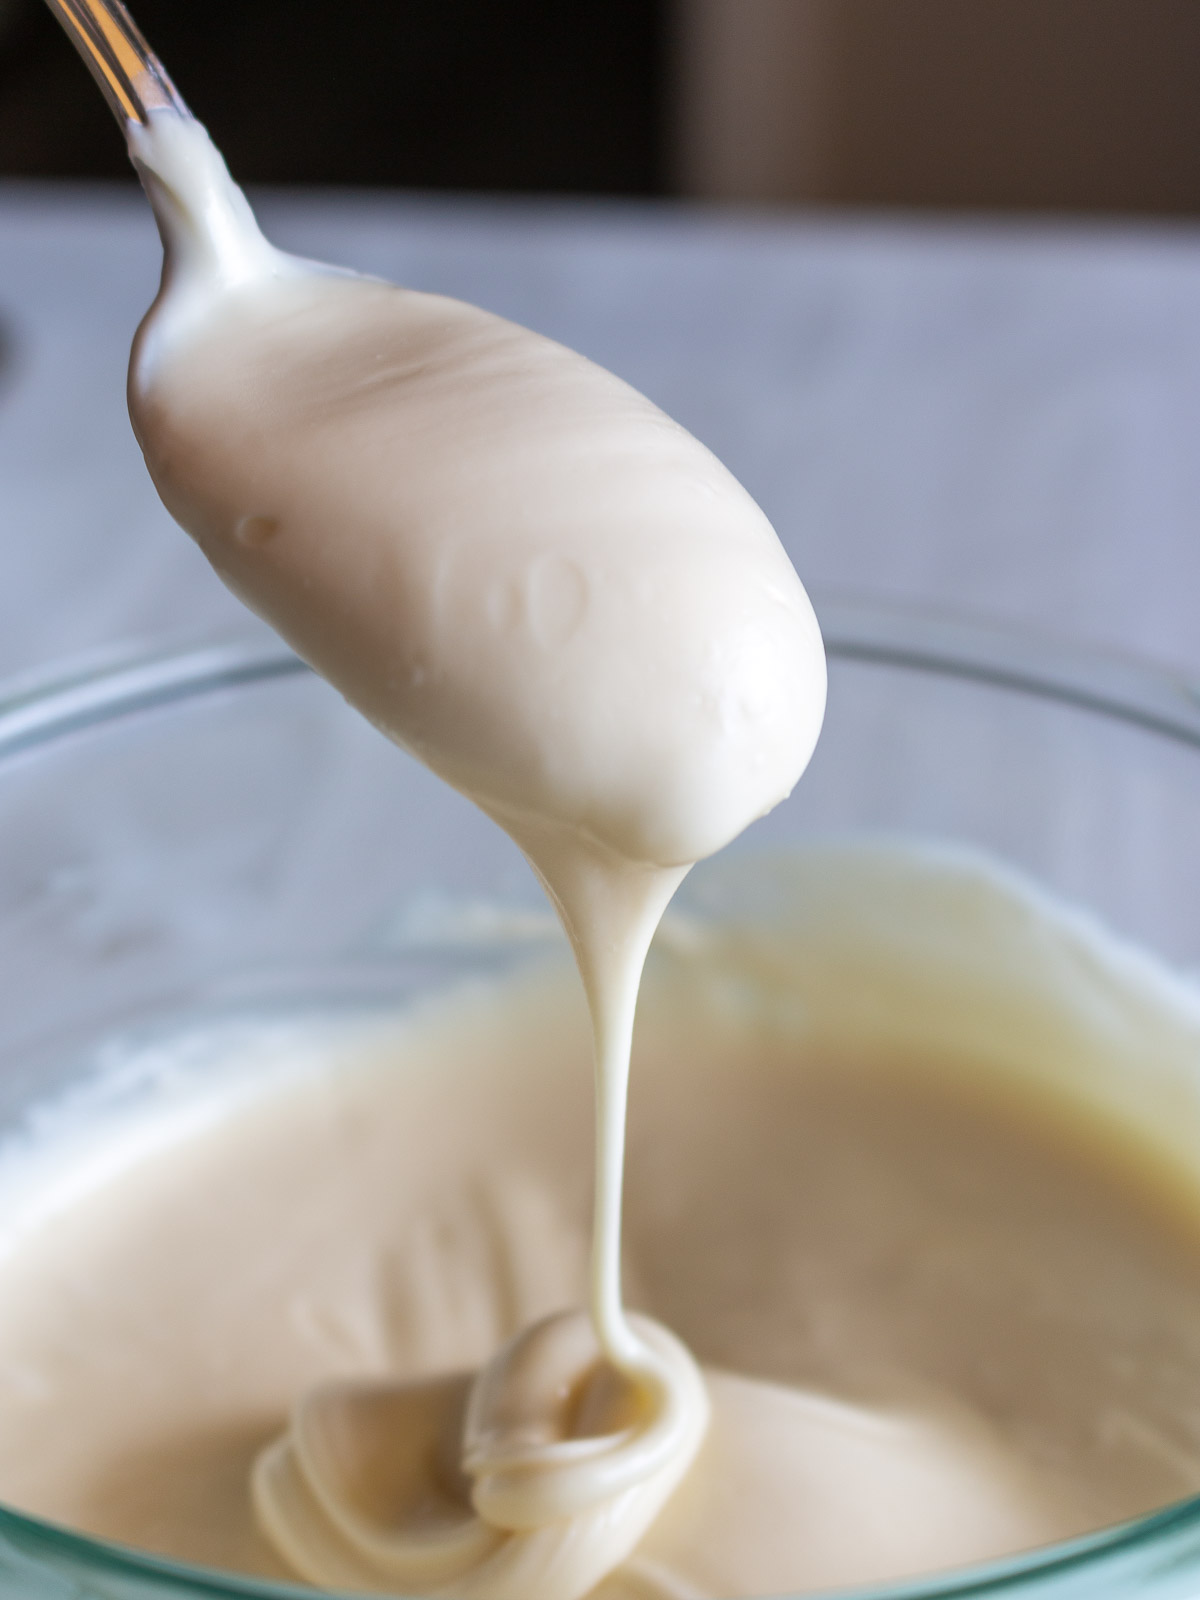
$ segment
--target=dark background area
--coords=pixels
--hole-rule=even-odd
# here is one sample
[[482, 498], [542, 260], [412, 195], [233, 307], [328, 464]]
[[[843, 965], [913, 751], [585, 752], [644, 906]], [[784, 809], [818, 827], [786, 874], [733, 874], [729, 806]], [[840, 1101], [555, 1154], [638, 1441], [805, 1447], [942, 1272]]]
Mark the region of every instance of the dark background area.
[[[195, 113], [205, 122], [241, 182], [348, 184], [458, 189], [650, 194], [665, 188], [661, 118], [664, 68], [663, 5], [655, 0], [173, 0], [132, 0], [133, 16]], [[44, 0], [0, 0], [0, 173], [46, 176], [125, 177], [130, 167], [109, 113]]]
[[846, 199], [950, 208], [969, 207], [983, 196], [992, 208], [1109, 210], [1164, 213], [1200, 211], [1200, 0], [848, 0], [835, 6], [830, 36], [831, 76], [839, 77], [837, 127], [829, 149], [828, 186]]
[[678, 29], [674, 63], [677, 178], [684, 192], [721, 200], [954, 210], [1089, 212], [1095, 214], [1200, 215], [1200, 0], [674, 0]]
[[[691, 196], [712, 201], [1200, 216], [1200, 0], [132, 0], [136, 19], [242, 181], [540, 193]], [[42, 0], [0, 0], [0, 176], [127, 177], [124, 149], [96, 90]]]

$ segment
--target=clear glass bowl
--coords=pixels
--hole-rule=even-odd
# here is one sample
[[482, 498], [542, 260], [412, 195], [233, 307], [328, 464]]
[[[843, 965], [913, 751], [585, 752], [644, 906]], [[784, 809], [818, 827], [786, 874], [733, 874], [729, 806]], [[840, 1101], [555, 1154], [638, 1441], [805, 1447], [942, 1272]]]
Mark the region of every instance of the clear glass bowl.
[[[460, 901], [543, 904], [521, 856], [481, 814], [380, 738], [281, 646], [240, 642], [116, 662], [7, 696], [0, 710], [0, 1133], [87, 1071], [97, 1042], [185, 1013], [285, 996], [315, 999], [427, 991], [498, 955], [493, 947], [431, 937], [431, 906]], [[967, 841], [1007, 859], [1185, 970], [1200, 960], [1200, 704], [1193, 685], [1149, 668], [967, 623], [865, 606], [821, 606], [832, 669], [827, 725], [811, 769], [791, 799], [732, 848], [867, 828]], [[1159, 1600], [1200, 1595], [1200, 1499], [1085, 1539], [972, 1571], [870, 1592], [875, 1598], [960, 1595]], [[301, 1595], [312, 1591], [192, 1568], [96, 1542], [0, 1507], [0, 1595], [34, 1599]]]

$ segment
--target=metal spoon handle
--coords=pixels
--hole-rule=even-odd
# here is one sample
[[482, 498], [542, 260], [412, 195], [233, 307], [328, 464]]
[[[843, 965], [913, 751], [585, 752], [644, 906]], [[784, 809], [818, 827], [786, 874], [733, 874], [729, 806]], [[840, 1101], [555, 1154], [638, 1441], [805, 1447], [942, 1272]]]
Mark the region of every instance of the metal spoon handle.
[[76, 46], [122, 127], [132, 121], [145, 125], [152, 110], [168, 108], [183, 116], [190, 115], [180, 95], [120, 0], [46, 0]]

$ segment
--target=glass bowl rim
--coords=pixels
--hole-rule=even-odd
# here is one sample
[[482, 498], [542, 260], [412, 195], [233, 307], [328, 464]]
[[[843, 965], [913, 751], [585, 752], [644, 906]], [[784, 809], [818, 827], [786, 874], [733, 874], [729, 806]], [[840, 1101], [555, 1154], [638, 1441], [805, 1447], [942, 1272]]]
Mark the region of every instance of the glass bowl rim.
[[[953, 611], [873, 599], [818, 596], [816, 607], [828, 656], [836, 660], [904, 668], [1035, 696], [1109, 717], [1200, 749], [1200, 680], [1185, 671], [1132, 654], [1055, 638], [1037, 630]], [[0, 760], [74, 732], [134, 713], [268, 680], [312, 673], [310, 668], [274, 636], [242, 627], [183, 644], [178, 641], [105, 650], [0, 681]]]
[[[835, 660], [906, 669], [1033, 696], [1118, 721], [1200, 750], [1200, 684], [1184, 671], [985, 618], [872, 599], [818, 597], [816, 606], [828, 655]], [[111, 650], [0, 683], [0, 764], [70, 736], [135, 714], [231, 690], [312, 673], [309, 667], [276, 638], [242, 629], [187, 645], [176, 643]], [[891, 1584], [838, 1589], [839, 1600], [939, 1600], [1051, 1591], [1059, 1580], [1087, 1582], [1093, 1600], [1150, 1600], [1156, 1577], [1177, 1577], [1187, 1570], [1200, 1574], [1200, 1499], [1200, 1495], [1071, 1540], [994, 1561]], [[296, 1600], [319, 1592], [306, 1585], [206, 1568], [101, 1540], [0, 1504], [0, 1541], [29, 1560], [58, 1556], [75, 1570], [131, 1580], [136, 1586], [168, 1584], [180, 1595]]]

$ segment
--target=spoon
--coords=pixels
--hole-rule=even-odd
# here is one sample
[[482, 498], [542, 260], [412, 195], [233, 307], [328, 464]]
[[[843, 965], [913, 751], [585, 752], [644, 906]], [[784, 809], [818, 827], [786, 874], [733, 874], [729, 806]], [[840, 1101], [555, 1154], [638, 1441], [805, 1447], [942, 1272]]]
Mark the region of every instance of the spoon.
[[75, 45], [121, 126], [134, 122], [145, 125], [152, 110], [169, 109], [186, 118], [191, 114], [169, 77], [120, 0], [46, 0]]

